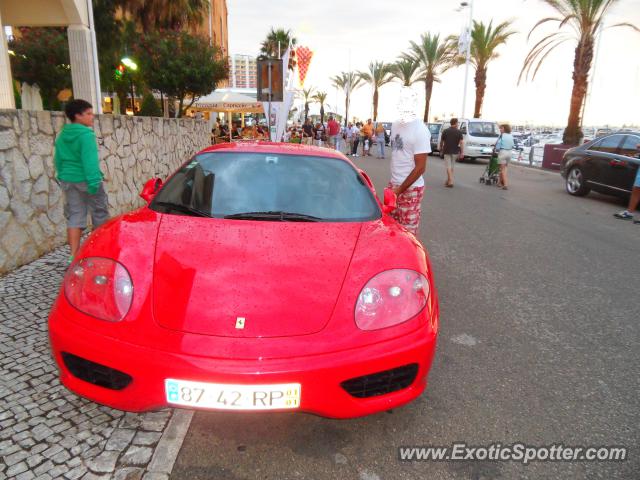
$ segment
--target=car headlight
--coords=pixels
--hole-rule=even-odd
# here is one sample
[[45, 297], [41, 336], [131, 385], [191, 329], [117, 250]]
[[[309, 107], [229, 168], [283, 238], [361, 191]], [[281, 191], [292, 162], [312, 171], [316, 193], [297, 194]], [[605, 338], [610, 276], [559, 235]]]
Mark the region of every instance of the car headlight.
[[82, 259], [70, 267], [64, 276], [64, 290], [65, 296], [71, 305], [79, 311], [105, 321], [117, 322], [122, 320], [126, 315], [131, 307], [133, 296], [133, 285], [130, 275], [124, 266], [115, 260], [99, 257], [90, 257]]
[[430, 293], [430, 287], [427, 278], [417, 271], [406, 269], [394, 269], [382, 272], [371, 279], [365, 286], [359, 294], [355, 310], [355, 322], [359, 329], [366, 330], [377, 330], [402, 323], [416, 316], [425, 306]]

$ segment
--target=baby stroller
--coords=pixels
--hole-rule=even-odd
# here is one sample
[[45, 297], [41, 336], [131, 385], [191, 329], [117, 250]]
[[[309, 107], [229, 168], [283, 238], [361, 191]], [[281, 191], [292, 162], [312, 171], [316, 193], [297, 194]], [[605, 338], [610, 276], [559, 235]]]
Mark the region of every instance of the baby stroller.
[[498, 157], [497, 153], [493, 153], [490, 159], [490, 161], [483, 174], [479, 179], [479, 183], [483, 183], [486, 185], [497, 185], [499, 181], [499, 172]]

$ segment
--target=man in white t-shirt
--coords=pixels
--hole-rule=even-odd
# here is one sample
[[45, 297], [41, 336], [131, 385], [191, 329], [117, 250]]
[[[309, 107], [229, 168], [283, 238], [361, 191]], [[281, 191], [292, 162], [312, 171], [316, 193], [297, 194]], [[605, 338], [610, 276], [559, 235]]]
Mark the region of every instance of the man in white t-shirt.
[[[391, 147], [392, 151], [391, 166], [391, 177], [389, 185], [397, 196], [397, 209], [390, 213], [397, 221], [413, 234], [417, 236], [421, 213], [421, 202], [424, 195], [424, 180], [422, 176], [426, 169], [427, 155], [431, 152], [430, 143], [430, 133], [422, 121], [416, 118], [412, 112], [414, 100], [409, 92], [410, 99], [401, 98], [400, 119], [392, 124], [391, 133]], [[403, 101], [412, 104], [405, 107], [402, 106]]]

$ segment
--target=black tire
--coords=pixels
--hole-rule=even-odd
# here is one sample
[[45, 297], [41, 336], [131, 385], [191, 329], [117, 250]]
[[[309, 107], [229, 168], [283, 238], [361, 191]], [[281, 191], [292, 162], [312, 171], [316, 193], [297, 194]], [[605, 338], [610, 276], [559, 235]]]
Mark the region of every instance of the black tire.
[[591, 190], [586, 183], [585, 175], [580, 167], [574, 165], [568, 172], [565, 181], [565, 186], [566, 190], [570, 195], [577, 196], [584, 196], [588, 194]]

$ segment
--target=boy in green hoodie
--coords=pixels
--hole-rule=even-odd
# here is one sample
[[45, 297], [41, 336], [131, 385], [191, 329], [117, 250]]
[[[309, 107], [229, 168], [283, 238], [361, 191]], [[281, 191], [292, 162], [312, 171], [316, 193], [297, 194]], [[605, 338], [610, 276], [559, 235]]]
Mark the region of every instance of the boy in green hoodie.
[[67, 223], [67, 233], [71, 251], [70, 263], [79, 249], [82, 231], [87, 227], [87, 213], [91, 214], [93, 228], [97, 228], [108, 220], [108, 199], [102, 184], [103, 176], [99, 166], [98, 150], [95, 133], [92, 128], [94, 116], [92, 105], [84, 100], [78, 99], [69, 102], [64, 110], [71, 123], [64, 126], [55, 143], [54, 161], [57, 179], [59, 180], [65, 195], [64, 212]]

